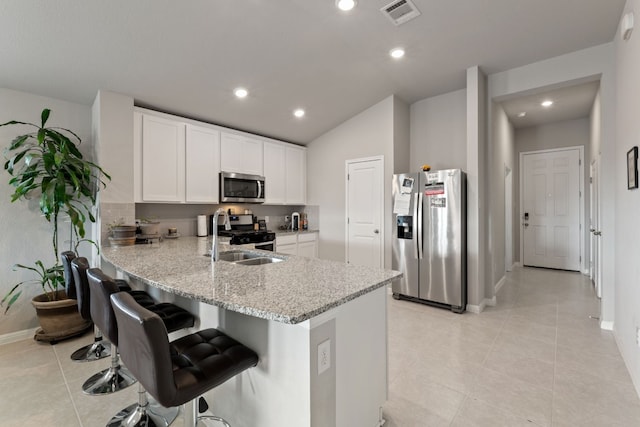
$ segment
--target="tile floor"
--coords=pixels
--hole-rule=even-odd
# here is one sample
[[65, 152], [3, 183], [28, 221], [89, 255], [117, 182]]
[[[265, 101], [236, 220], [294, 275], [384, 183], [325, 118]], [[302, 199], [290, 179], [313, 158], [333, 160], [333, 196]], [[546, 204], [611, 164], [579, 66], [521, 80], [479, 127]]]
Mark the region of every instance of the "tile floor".
[[612, 333], [600, 329], [597, 321], [588, 317], [599, 313], [598, 301], [588, 278], [578, 273], [528, 268], [518, 268], [509, 274], [497, 298], [498, 304], [477, 315], [466, 313], [461, 315], [411, 302], [389, 300], [389, 400], [384, 408], [386, 427], [425, 426], [529, 426], [579, 427], [640, 426], [640, 401], [619, 352]]
[[[467, 313], [460, 315], [418, 304], [389, 299], [389, 400], [384, 408], [386, 427], [495, 426], [640, 426], [640, 402], [616, 346], [612, 333], [600, 330], [595, 320], [589, 319], [589, 315], [598, 315], [598, 305], [588, 279], [576, 273], [519, 268], [510, 273], [498, 296], [498, 305], [478, 315]], [[137, 399], [135, 386], [105, 398], [84, 395], [79, 388], [87, 377], [109, 365], [109, 360], [81, 364], [70, 362], [69, 353], [92, 340], [88, 335], [52, 346], [28, 340], [0, 346], [0, 426], [81, 426], [85, 427], [104, 426], [111, 415]], [[173, 425], [181, 427], [183, 421], [179, 417]]]

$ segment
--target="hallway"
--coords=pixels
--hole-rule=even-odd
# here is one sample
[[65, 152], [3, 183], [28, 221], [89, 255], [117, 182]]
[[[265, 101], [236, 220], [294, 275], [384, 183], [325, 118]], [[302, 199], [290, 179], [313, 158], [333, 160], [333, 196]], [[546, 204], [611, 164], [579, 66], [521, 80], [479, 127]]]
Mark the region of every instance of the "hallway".
[[601, 330], [591, 315], [598, 316], [598, 301], [588, 278], [579, 273], [531, 268], [515, 268], [507, 278], [497, 297], [497, 306], [488, 308], [479, 315], [468, 313], [457, 315], [444, 310], [409, 302], [389, 299], [389, 400], [385, 406], [386, 427], [451, 426], [552, 426], [557, 427], [584, 426], [640, 426], [640, 402], [619, 352], [612, 332]]

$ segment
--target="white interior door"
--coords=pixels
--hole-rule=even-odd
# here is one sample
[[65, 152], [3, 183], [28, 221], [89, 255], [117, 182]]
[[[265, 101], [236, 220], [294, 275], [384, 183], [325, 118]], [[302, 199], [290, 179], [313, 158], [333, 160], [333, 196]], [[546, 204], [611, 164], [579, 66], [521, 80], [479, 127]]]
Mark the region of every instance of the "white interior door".
[[600, 275], [601, 269], [601, 263], [600, 214], [599, 191], [599, 159], [597, 158], [592, 162], [591, 169], [591, 175], [590, 192], [591, 196], [590, 203], [591, 203], [590, 210], [590, 256], [591, 260], [590, 267], [590, 276], [593, 282], [597, 296], [601, 299], [601, 279]]
[[523, 230], [522, 234], [523, 254], [523, 265], [579, 271], [581, 262], [580, 215], [580, 149], [570, 149], [522, 154], [523, 211]]
[[346, 262], [354, 264], [382, 268], [384, 264], [382, 247], [383, 233], [382, 223], [384, 202], [383, 161], [382, 157], [373, 159], [353, 160], [347, 161], [347, 168], [346, 211], [347, 223]]

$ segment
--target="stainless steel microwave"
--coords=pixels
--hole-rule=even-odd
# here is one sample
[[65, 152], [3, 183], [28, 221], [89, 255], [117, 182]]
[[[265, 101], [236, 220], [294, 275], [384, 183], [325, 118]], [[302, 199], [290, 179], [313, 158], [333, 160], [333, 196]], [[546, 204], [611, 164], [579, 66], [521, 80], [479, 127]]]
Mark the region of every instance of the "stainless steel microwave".
[[220, 172], [220, 202], [255, 203], [263, 203], [265, 200], [265, 179], [263, 176], [224, 172]]

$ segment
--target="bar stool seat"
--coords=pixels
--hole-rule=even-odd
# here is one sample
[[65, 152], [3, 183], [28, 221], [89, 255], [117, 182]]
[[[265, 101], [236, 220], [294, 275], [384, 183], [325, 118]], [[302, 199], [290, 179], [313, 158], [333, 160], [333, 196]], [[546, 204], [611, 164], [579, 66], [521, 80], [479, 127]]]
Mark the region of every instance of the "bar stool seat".
[[[111, 294], [112, 305], [118, 324], [118, 339], [121, 345], [121, 356], [124, 362], [150, 395], [165, 407], [173, 407], [192, 402], [185, 406], [185, 427], [195, 426], [197, 422], [197, 402], [201, 395], [247, 369], [257, 365], [258, 357], [255, 352], [217, 329], [206, 329], [169, 342], [167, 330], [159, 316], [141, 306], [129, 295], [125, 293]], [[214, 416], [201, 418], [210, 418], [229, 426], [223, 419]]]

